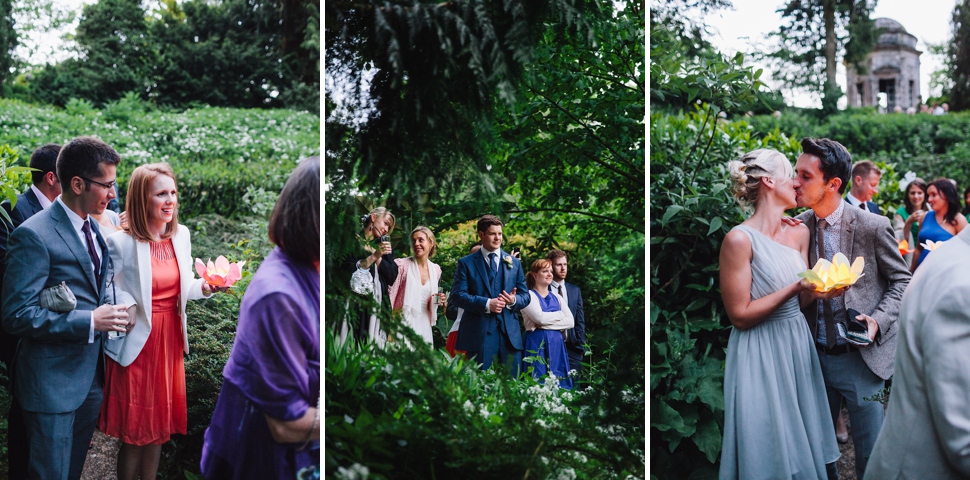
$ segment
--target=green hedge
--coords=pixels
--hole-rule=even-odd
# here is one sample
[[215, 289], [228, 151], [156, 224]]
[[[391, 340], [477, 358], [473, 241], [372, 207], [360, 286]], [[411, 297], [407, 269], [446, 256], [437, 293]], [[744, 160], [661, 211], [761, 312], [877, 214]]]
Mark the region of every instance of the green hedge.
[[[0, 99], [0, 144], [8, 143], [19, 153], [21, 164], [26, 165], [33, 150], [44, 143], [65, 143], [78, 135], [90, 135], [100, 138], [116, 149], [123, 159], [118, 172], [122, 203], [129, 173], [138, 165], [163, 161], [171, 164], [177, 175], [182, 198], [181, 213], [185, 218], [210, 212], [232, 217], [248, 214], [242, 199], [248, 189], [261, 187], [268, 191], [279, 191], [298, 159], [320, 154], [320, 118], [313, 114], [288, 110], [256, 110], [217, 108], [198, 108], [179, 112], [163, 111], [135, 99], [126, 97], [98, 111], [87, 101], [71, 101], [65, 109], [27, 104], [19, 101]], [[21, 184], [21, 190], [29, 184], [29, 177]]]
[[865, 113], [855, 110], [849, 110], [820, 122], [807, 115], [786, 113], [780, 118], [762, 116], [740, 119], [734, 123], [750, 125], [754, 137], [783, 134], [799, 139], [809, 136], [831, 138], [845, 145], [853, 155], [854, 160], [867, 159], [874, 161], [883, 169], [884, 176], [875, 200], [887, 215], [891, 216], [903, 201], [903, 193], [899, 189], [899, 182], [906, 173], [912, 171], [928, 182], [940, 176], [956, 180], [960, 191], [970, 184], [970, 140], [966, 137], [970, 129], [970, 113], [955, 113], [938, 116], [923, 114], [916, 115]]

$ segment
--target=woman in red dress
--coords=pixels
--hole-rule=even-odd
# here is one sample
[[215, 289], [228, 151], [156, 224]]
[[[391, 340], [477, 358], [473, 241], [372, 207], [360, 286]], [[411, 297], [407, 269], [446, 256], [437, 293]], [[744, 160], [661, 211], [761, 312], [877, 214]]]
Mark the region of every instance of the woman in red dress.
[[204, 298], [223, 288], [210, 286], [204, 280], [194, 278], [189, 230], [177, 222], [177, 188], [173, 171], [166, 163], [139, 166], [131, 175], [126, 200], [127, 223], [122, 230], [107, 237], [114, 287], [107, 290], [115, 293], [114, 303], [129, 306], [129, 316], [134, 313], [134, 323], [126, 337], [108, 339], [105, 344], [106, 355], [104, 399], [98, 424], [99, 430], [122, 441], [118, 459], [118, 479], [125, 480], [137, 478], [154, 479], [159, 465], [161, 445], [167, 442], [172, 434], [185, 434], [187, 430], [187, 413], [184, 356], [189, 351], [185, 310], [187, 300]]

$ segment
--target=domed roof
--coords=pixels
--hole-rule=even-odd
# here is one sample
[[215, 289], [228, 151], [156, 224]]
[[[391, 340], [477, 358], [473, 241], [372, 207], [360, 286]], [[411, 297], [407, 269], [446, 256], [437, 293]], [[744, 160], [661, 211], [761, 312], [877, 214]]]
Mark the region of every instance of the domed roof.
[[874, 23], [876, 28], [883, 30], [879, 36], [876, 48], [883, 47], [897, 48], [904, 47], [915, 50], [917, 42], [917, 38], [913, 35], [907, 32], [905, 28], [898, 22], [892, 19], [886, 18], [877, 18]]
[[898, 22], [892, 19], [888, 18], [876, 18], [875, 21], [875, 27], [884, 29], [884, 33], [908, 33], [904, 27]]

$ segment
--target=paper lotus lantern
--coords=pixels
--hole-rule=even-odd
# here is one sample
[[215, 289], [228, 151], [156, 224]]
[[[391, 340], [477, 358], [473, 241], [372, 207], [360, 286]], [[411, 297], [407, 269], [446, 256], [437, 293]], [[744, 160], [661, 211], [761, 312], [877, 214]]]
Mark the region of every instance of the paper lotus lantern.
[[195, 267], [198, 273], [209, 285], [220, 287], [222, 286], [229, 287], [242, 277], [241, 270], [246, 261], [231, 263], [224, 257], [220, 255], [213, 264], [210, 258], [206, 264], [196, 257]]
[[841, 253], [837, 253], [831, 262], [823, 258], [819, 260], [812, 269], [799, 273], [798, 276], [815, 285], [818, 291], [824, 292], [854, 284], [863, 274], [865, 260], [860, 256], [850, 265], [846, 256]]
[[911, 253], [915, 250], [910, 248], [909, 247], [908, 241], [904, 239], [904, 240], [900, 241], [898, 245], [899, 250], [901, 255], [905, 256], [906, 255]]
[[944, 241], [935, 242], [931, 240], [927, 240], [926, 242], [919, 244], [926, 250], [931, 251], [937, 249]]

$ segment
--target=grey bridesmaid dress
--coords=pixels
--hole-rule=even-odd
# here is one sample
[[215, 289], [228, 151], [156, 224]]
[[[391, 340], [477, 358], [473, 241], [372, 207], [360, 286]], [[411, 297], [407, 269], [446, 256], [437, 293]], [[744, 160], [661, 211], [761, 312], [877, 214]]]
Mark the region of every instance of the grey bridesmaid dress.
[[[746, 330], [732, 329], [727, 350], [724, 381], [725, 417], [719, 479], [827, 479], [825, 465], [836, 461], [840, 456], [817, 353], [797, 296], [789, 300], [758, 325]], [[751, 241], [753, 256], [751, 266], [752, 275], [751, 298], [755, 300], [781, 289], [798, 280], [797, 274], [807, 268], [801, 254], [796, 250], [776, 242], [754, 229], [741, 225], [734, 227], [747, 234]]]

